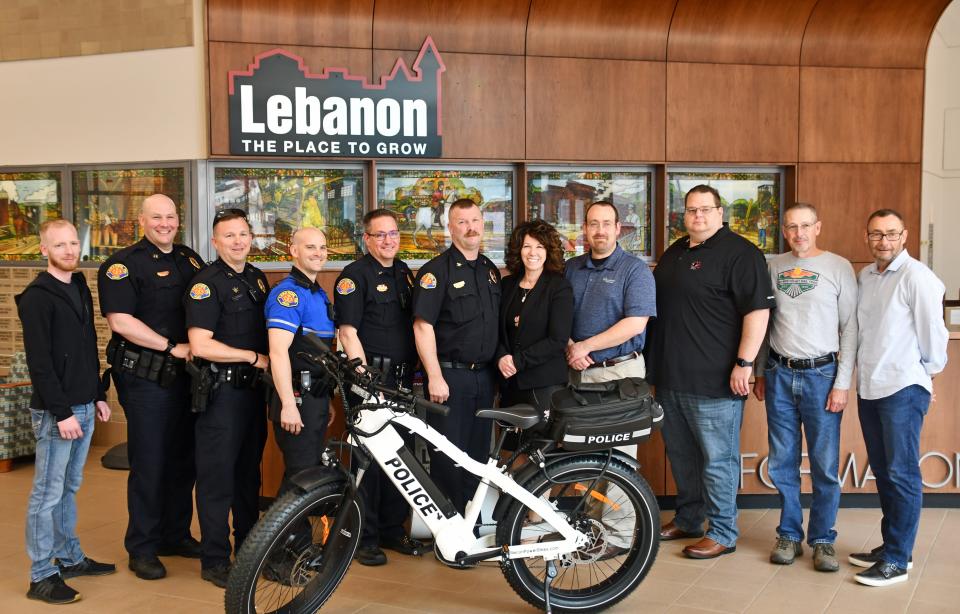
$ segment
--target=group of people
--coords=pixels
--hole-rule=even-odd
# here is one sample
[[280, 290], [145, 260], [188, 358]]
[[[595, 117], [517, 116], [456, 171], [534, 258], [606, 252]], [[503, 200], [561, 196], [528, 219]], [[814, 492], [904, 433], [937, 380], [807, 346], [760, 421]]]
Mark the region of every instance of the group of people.
[[[175, 204], [163, 194], [144, 199], [139, 218], [144, 239], [116, 253], [98, 270], [100, 308], [112, 331], [106, 359], [127, 419], [130, 471], [127, 493], [129, 522], [124, 542], [132, 572], [150, 581], [167, 575], [160, 556], [199, 558], [203, 579], [225, 587], [232, 557], [257, 520], [261, 456], [265, 442], [264, 373], [273, 376], [267, 413], [286, 464], [281, 493], [293, 487], [298, 471], [318, 464], [333, 412], [326, 378], [300, 356], [310, 333], [380, 371], [386, 384], [409, 388], [419, 364], [430, 400], [450, 406], [447, 416], [429, 415], [430, 424], [481, 463], [490, 454], [493, 425], [474, 413], [494, 404], [498, 388], [503, 405], [525, 402], [547, 411], [553, 391], [566, 385], [647, 377], [665, 411], [664, 439], [678, 492], [675, 518], [661, 529], [660, 539], [702, 538], [683, 550], [692, 558], [713, 558], [736, 550], [739, 434], [745, 400], [751, 391], [766, 401], [770, 436], [770, 472], [784, 505], [772, 562], [788, 564], [803, 551], [799, 489], [801, 424], [808, 438], [815, 496], [807, 534], [817, 570], [837, 570], [834, 523], [838, 504], [839, 414], [846, 405], [854, 362], [858, 364], [860, 418], [884, 513], [882, 546], [849, 559], [870, 568], [856, 577], [868, 585], [905, 580], [920, 510], [919, 433], [932, 392], [931, 377], [945, 366], [947, 334], [939, 313], [944, 286], [903, 248], [908, 234], [898, 213], [881, 209], [870, 216], [865, 237], [876, 262], [860, 273], [859, 293], [850, 263], [815, 246], [820, 225], [813, 205], [794, 204], [784, 212], [783, 233], [792, 250], [767, 262], [757, 248], [726, 227], [717, 190], [702, 184], [686, 194], [684, 222], [688, 233], [665, 252], [654, 270], [619, 246], [620, 214], [613, 202], [599, 200], [587, 206], [582, 230], [588, 252], [564, 262], [561, 236], [542, 219], [519, 224], [509, 239], [505, 275], [480, 251], [485, 222], [479, 205], [467, 198], [451, 203], [447, 224], [452, 245], [414, 273], [397, 255], [401, 239], [396, 216], [390, 210], [374, 209], [362, 219], [366, 254], [339, 273], [331, 301], [316, 278], [327, 260], [326, 236], [316, 228], [299, 228], [290, 239], [291, 273], [270, 290], [263, 273], [247, 261], [252, 237], [244, 210], [220, 209], [213, 220], [212, 243], [218, 258], [206, 266], [192, 249], [175, 242], [179, 221]], [[49, 266], [17, 299], [34, 393], [31, 402], [37, 445], [36, 473], [27, 517], [27, 544], [32, 564], [29, 598], [66, 604], [80, 597], [63, 579], [113, 573], [116, 566], [86, 558], [76, 537], [76, 495], [95, 419], [110, 419], [98, 357], [90, 293], [78, 268], [80, 246], [74, 226], [57, 219], [41, 227], [41, 247]], [[386, 564], [385, 548], [412, 555], [424, 548], [403, 529], [410, 509], [388, 479], [373, 466], [361, 483], [365, 520], [356, 559], [365, 566]], [[431, 460], [431, 477], [461, 513], [475, 491], [478, 480], [441, 455]], [[191, 536], [193, 486], [202, 539]]]

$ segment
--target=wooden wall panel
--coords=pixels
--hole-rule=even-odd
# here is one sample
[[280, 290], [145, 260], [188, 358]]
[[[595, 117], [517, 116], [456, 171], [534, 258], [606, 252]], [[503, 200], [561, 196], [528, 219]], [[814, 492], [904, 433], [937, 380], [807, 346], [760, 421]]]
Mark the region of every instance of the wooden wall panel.
[[799, 65], [804, 27], [817, 0], [679, 0], [670, 27], [668, 57], [670, 61], [750, 64]]
[[208, 0], [208, 36], [211, 41], [222, 41], [272, 44], [370, 48], [372, 37], [373, 0]]
[[666, 106], [667, 160], [695, 162], [744, 162], [787, 163], [797, 160], [797, 138], [799, 69], [794, 67], [679, 63], [671, 62], [667, 65], [667, 102]]
[[[523, 57], [516, 56], [449, 53], [441, 48], [440, 52], [446, 68], [443, 78], [443, 158], [472, 158], [517, 160], [523, 158], [524, 136], [523, 95], [525, 87]], [[409, 66], [416, 59], [416, 53], [391, 50], [375, 50], [373, 55], [374, 73], [388, 74], [398, 57], [403, 57]]]
[[815, 162], [920, 162], [922, 157], [923, 71], [914, 69], [869, 69], [802, 67], [801, 72], [800, 103], [800, 160]]
[[[274, 45], [210, 42], [208, 46], [209, 54], [209, 87], [211, 156], [229, 155], [229, 120], [227, 76], [229, 71], [246, 69], [253, 61], [257, 54], [278, 47]], [[371, 54], [369, 50], [323, 47], [305, 47], [283, 44], [283, 48], [304, 58], [306, 66], [313, 72], [321, 72], [324, 68], [341, 67], [349, 69], [352, 74], [370, 76], [371, 72]], [[379, 81], [379, 75], [371, 81]]]
[[813, 10], [804, 35], [801, 63], [806, 66], [826, 66], [924, 68], [927, 46], [934, 27], [950, 0], [821, 0]]
[[904, 216], [909, 233], [907, 248], [912, 255], [917, 256], [919, 247], [920, 196], [921, 164], [800, 164], [798, 172], [797, 200], [814, 204], [818, 209], [823, 224], [818, 243], [820, 247], [834, 252], [854, 262], [870, 262], [871, 257], [862, 235], [868, 215], [873, 211], [882, 208], [894, 208]]
[[481, 2], [454, 2], [443, 0], [379, 0], [375, 3], [373, 27], [373, 48], [380, 49], [419, 50], [426, 36], [432, 36], [442, 54], [451, 52], [523, 55], [525, 45], [525, 30], [530, 0], [485, 0]]
[[664, 65], [656, 62], [527, 57], [527, 79], [529, 84], [526, 95], [527, 160], [596, 160], [656, 162], [664, 159], [664, 140], [663, 107], [665, 99]]
[[579, 0], [532, 0], [527, 28], [526, 53], [530, 56], [542, 56], [665, 61], [668, 33], [676, 0], [665, 0], [638, 2], [626, 0], [598, 0], [594, 2], [583, 2]]

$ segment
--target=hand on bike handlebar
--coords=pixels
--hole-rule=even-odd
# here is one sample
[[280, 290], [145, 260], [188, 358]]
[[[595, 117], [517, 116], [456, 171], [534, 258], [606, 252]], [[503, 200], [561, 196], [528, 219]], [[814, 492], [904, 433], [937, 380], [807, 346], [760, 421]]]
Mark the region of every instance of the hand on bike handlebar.
[[441, 375], [440, 377], [430, 378], [429, 379], [428, 391], [430, 400], [437, 403], [445, 403], [449, 397], [449, 387]]
[[284, 404], [281, 409], [280, 419], [281, 427], [285, 430], [295, 435], [299, 434], [304, 425], [301, 418], [300, 413], [296, 405], [288, 405]]

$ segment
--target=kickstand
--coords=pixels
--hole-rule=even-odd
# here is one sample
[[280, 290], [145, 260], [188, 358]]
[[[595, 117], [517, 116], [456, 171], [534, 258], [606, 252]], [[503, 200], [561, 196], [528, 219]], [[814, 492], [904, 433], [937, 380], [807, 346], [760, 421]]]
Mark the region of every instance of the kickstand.
[[550, 585], [552, 581], [557, 575], [557, 570], [553, 560], [546, 560], [546, 572], [544, 580], [545, 608], [546, 614], [551, 614], [552, 610], [550, 598]]

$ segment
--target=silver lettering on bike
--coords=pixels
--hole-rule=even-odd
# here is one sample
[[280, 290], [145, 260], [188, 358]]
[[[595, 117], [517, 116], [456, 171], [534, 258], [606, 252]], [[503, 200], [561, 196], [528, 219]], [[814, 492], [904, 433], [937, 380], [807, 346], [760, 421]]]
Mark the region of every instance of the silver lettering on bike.
[[442, 515], [436, 505], [425, 491], [420, 483], [415, 479], [410, 471], [398, 457], [389, 460], [384, 463], [387, 467], [391, 467], [391, 472], [399, 484], [400, 489], [407, 494], [423, 516], [434, 514], [438, 520], [442, 519]]

